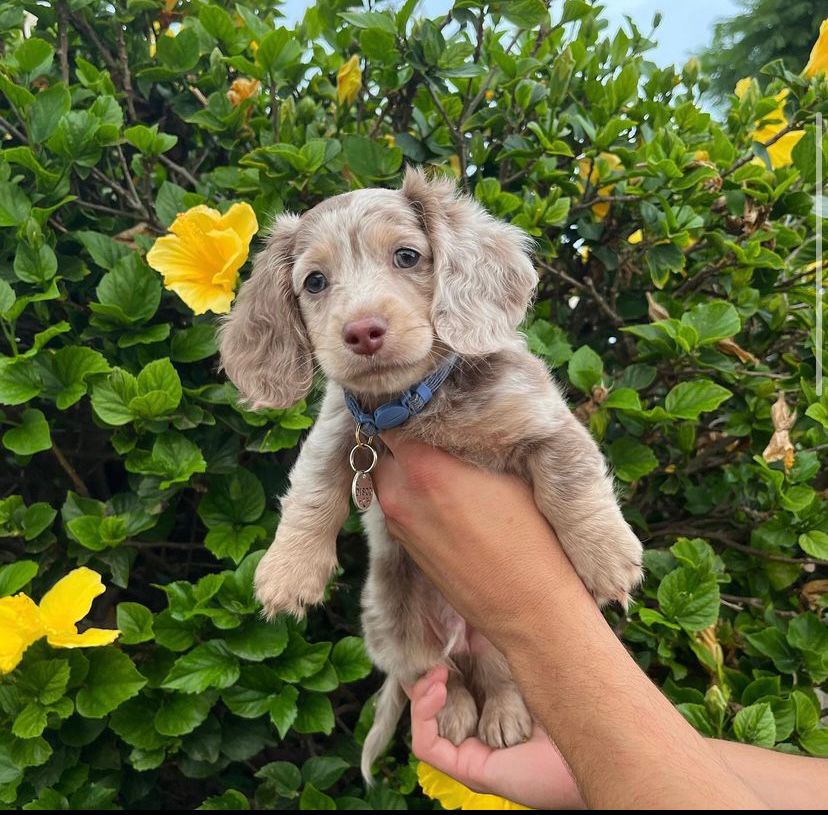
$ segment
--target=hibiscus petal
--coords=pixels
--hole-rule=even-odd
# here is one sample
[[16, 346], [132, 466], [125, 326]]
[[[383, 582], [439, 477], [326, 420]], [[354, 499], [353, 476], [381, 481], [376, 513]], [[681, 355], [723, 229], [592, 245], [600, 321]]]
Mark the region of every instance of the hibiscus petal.
[[217, 262], [213, 267], [211, 277], [204, 281], [229, 290], [233, 288], [238, 278], [238, 271], [247, 258], [249, 250], [249, 242], [243, 242], [237, 233], [231, 229], [224, 229], [211, 231], [207, 237], [213, 249], [214, 256], [222, 261], [220, 266]]
[[27, 642], [26, 639], [14, 632], [3, 630], [0, 634], [0, 675], [11, 672], [20, 662], [26, 649], [31, 643]]
[[221, 218], [221, 212], [205, 205], [198, 205], [182, 213], [179, 213], [170, 227], [171, 232], [183, 237], [190, 235], [193, 231], [206, 232], [216, 227]]
[[230, 208], [224, 215], [216, 226], [219, 229], [232, 229], [239, 237], [242, 243], [249, 244], [252, 239], [258, 231], [259, 227], [255, 213], [251, 206], [247, 202], [233, 204]]
[[189, 282], [172, 283], [168, 288], [173, 291], [198, 315], [210, 311], [217, 314], [223, 314], [228, 312], [235, 295], [233, 291], [222, 287]]
[[51, 646], [68, 648], [102, 646], [112, 643], [120, 636], [120, 631], [116, 629], [105, 629], [91, 628], [81, 633], [64, 632], [47, 635], [47, 641]]
[[214, 256], [208, 260], [204, 257], [203, 240], [198, 242], [184, 239], [174, 235], [167, 235], [157, 240], [146, 256], [148, 264], [162, 274], [165, 284], [169, 288], [170, 283], [183, 280], [190, 281], [199, 281], [210, 278], [216, 271], [216, 257]]
[[105, 591], [100, 574], [86, 567], [81, 567], [74, 570], [56, 583], [44, 596], [39, 605], [40, 614], [44, 624], [50, 632], [75, 632], [74, 624], [88, 614], [94, 599]]
[[29, 597], [22, 593], [17, 595], [0, 598], [0, 674], [11, 672], [19, 663], [26, 649], [34, 642], [45, 634], [38, 607]]

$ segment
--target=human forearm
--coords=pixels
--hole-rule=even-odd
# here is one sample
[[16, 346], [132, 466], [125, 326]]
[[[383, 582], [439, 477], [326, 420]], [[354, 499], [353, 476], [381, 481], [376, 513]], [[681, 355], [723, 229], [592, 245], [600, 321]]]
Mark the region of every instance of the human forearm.
[[812, 757], [786, 754], [776, 751], [735, 742], [710, 739], [710, 743], [721, 757], [734, 771], [771, 809], [821, 809], [828, 805], [828, 761]]
[[[638, 668], [608, 626], [561, 553], [555, 555], [558, 578], [555, 591], [529, 600], [536, 623], [509, 631], [500, 643], [531, 710], [555, 740], [572, 770], [585, 801], [593, 808], [642, 807], [762, 807], [762, 802], [733, 771], [711, 744], [698, 735]], [[642, 768], [653, 768], [652, 774], [642, 784]]]

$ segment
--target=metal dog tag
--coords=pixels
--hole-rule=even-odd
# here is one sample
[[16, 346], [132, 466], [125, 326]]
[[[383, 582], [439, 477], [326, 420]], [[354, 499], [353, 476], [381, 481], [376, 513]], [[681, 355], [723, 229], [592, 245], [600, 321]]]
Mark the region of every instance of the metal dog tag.
[[[354, 474], [351, 487], [352, 498], [357, 509], [361, 512], [365, 512], [372, 503], [374, 495], [374, 488], [370, 473], [376, 465], [378, 458], [377, 452], [371, 445], [374, 436], [368, 436], [363, 440], [363, 433], [357, 424], [355, 435], [356, 445], [350, 450], [349, 463]], [[357, 463], [357, 456], [361, 456], [362, 462]], [[369, 458], [365, 461], [365, 453]]]
[[352, 481], [351, 492], [354, 503], [358, 510], [362, 512], [366, 511], [370, 506], [373, 500], [374, 494], [374, 490], [372, 480], [369, 473], [357, 470]]

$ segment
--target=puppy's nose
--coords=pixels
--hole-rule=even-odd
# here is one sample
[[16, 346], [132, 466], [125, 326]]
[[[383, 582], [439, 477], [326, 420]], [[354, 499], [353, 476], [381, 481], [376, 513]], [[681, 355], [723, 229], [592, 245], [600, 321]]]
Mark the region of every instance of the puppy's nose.
[[343, 338], [346, 344], [354, 353], [362, 355], [372, 355], [381, 348], [387, 329], [387, 323], [383, 318], [376, 316], [369, 316], [346, 324], [343, 329]]

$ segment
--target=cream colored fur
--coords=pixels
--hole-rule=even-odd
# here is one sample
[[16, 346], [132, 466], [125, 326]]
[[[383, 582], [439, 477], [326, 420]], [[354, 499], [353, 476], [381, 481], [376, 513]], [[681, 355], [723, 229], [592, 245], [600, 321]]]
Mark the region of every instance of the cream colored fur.
[[[494, 219], [447, 180], [427, 180], [422, 171], [408, 170], [401, 190], [361, 190], [332, 198], [301, 216], [281, 215], [221, 331], [222, 364], [249, 405], [286, 407], [308, 393], [315, 359], [329, 380], [321, 411], [292, 472], [276, 537], [256, 572], [256, 592], [268, 617], [284, 612], [300, 616], [308, 606], [320, 602], [336, 562], [336, 536], [348, 513], [351, 472], [347, 464], [355, 426], [344, 405], [342, 388], [352, 389], [367, 406], [376, 406], [421, 379], [452, 351], [462, 355], [461, 362], [423, 413], [400, 428], [403, 433], [488, 468], [520, 476], [532, 484], [537, 505], [555, 529], [575, 569], [600, 603], [616, 600], [624, 604], [641, 577], [641, 545], [620, 512], [605, 463], [593, 439], [572, 414], [544, 364], [530, 354], [518, 329], [538, 280], [529, 257], [530, 241], [522, 231]], [[470, 638], [463, 621], [388, 533], [376, 501], [363, 518], [370, 551], [370, 569], [363, 595], [363, 625], [368, 652], [387, 678], [363, 753], [363, 773], [369, 778], [373, 760], [384, 750], [404, 706], [401, 683], [410, 683], [441, 660], [451, 667], [448, 701], [440, 716], [441, 733], [456, 743], [475, 733], [496, 748], [518, 743], [530, 734], [531, 720], [502, 655], [481, 637]], [[341, 337], [346, 322], [377, 314], [388, 322], [383, 348], [374, 356], [354, 355]], [[422, 257], [413, 269], [395, 269], [391, 258], [400, 247], [416, 249]], [[318, 295], [303, 291], [303, 282], [310, 272], [325, 273], [330, 286]]]

